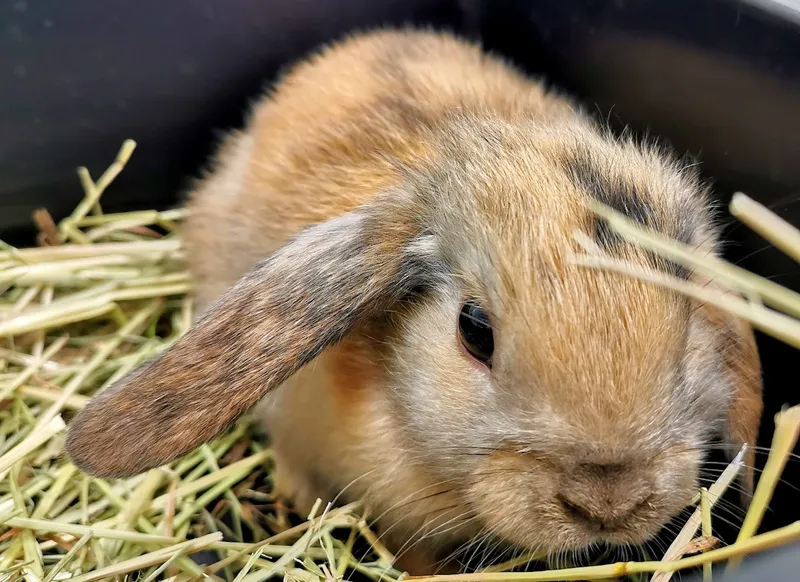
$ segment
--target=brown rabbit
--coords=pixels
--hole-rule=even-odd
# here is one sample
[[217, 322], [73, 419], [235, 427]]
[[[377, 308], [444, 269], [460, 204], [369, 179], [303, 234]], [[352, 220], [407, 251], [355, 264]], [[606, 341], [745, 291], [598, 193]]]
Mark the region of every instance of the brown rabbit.
[[348, 38], [293, 68], [255, 108], [245, 129], [226, 138], [211, 172], [192, 193], [184, 236], [202, 315], [179, 343], [91, 401], [72, 423], [67, 450], [76, 464], [89, 473], [110, 477], [129, 476], [171, 461], [219, 434], [259, 403], [275, 449], [280, 488], [305, 512], [316, 498], [368, 499], [390, 546], [407, 559], [400, 566], [421, 574], [458, 545], [482, 533], [521, 547], [550, 551], [583, 548], [596, 542], [639, 544], [689, 504], [698, 484], [700, 463], [716, 434], [735, 448], [756, 438], [762, 406], [759, 359], [750, 328], [732, 317], [667, 290], [619, 275], [579, 266], [570, 261], [576, 229], [587, 231], [606, 252], [693, 280], [697, 277], [625, 244], [587, 210], [587, 201], [598, 200], [657, 230], [713, 253], [718, 245], [708, 194], [692, 171], [659, 149], [612, 137], [570, 103], [472, 45], [445, 34], [411, 30], [375, 32]]

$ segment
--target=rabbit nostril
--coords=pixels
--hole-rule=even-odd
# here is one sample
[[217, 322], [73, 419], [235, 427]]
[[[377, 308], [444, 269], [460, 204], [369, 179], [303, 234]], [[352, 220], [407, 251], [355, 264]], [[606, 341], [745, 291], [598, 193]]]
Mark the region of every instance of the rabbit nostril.
[[567, 513], [574, 518], [593, 523], [602, 521], [581, 506], [560, 495], [559, 494], [558, 500]]

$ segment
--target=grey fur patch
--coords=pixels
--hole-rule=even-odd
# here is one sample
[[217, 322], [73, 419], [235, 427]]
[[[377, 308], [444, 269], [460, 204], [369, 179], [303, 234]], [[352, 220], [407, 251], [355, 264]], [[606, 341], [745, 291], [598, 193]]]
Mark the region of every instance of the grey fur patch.
[[[639, 224], [685, 244], [691, 244], [695, 233], [695, 221], [690, 219], [691, 208], [680, 209], [674, 213], [680, 219], [672, 223], [665, 223], [663, 216], [642, 193], [639, 185], [620, 176], [615, 176], [598, 168], [589, 155], [576, 154], [564, 158], [563, 162], [566, 172], [577, 185], [600, 203], [618, 212]], [[594, 229], [593, 237], [599, 245], [607, 250], [612, 250], [623, 244], [623, 240], [610, 228], [604, 219], [597, 217], [593, 220]], [[651, 261], [657, 266], [682, 279], [688, 278], [689, 272], [684, 266], [650, 254]]]

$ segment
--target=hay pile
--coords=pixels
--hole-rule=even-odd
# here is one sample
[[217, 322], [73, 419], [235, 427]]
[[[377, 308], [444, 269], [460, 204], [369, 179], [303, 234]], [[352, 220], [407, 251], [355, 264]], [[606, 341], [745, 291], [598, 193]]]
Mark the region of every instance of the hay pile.
[[[231, 432], [171, 465], [128, 480], [98, 480], [82, 474], [62, 455], [67, 423], [92, 394], [104, 389], [180, 337], [191, 321], [190, 287], [179, 238], [180, 210], [104, 214], [99, 200], [134, 151], [129, 140], [108, 170], [94, 182], [84, 167], [78, 171], [86, 196], [70, 216], [56, 225], [45, 210], [36, 213], [40, 246], [28, 249], [0, 248], [0, 581], [23, 579], [32, 581], [130, 579], [179, 581], [206, 578], [254, 582], [277, 577], [299, 582], [326, 581], [357, 576], [394, 582], [404, 575], [390, 567], [393, 557], [381, 544], [358, 503], [336, 508], [318, 506], [311, 516], [293, 516], [271, 493], [270, 454], [245, 420]], [[798, 437], [800, 410], [791, 409], [778, 416], [774, 448], [736, 545], [697, 554], [714, 545], [710, 508], [740, 470], [741, 453], [710, 490], [698, 493], [698, 508], [662, 562], [633, 562], [557, 571], [502, 572], [516, 563], [469, 575], [441, 576], [442, 582], [506, 580], [530, 581], [607, 579], [684, 569], [740, 556], [800, 539], [800, 522], [770, 533], [754, 536], [775, 485]], [[800, 316], [800, 300], [748, 273], [747, 301], [732, 306], [755, 323], [800, 347], [800, 323], [764, 307], [759, 300]], [[642, 236], [620, 217], [605, 215], [623, 236]], [[582, 257], [589, 266], [608, 268], [606, 258], [591, 255]], [[701, 259], [674, 256], [675, 248], [663, 249], [673, 260], [696, 261]], [[706, 268], [732, 270], [728, 265], [714, 264]], [[800, 254], [800, 243], [790, 247]]]

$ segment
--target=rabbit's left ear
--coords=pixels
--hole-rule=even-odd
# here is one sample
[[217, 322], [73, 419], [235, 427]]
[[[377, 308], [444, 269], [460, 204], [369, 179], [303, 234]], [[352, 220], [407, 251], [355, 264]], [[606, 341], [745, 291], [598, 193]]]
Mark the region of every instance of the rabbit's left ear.
[[757, 346], [752, 328], [747, 322], [732, 314], [710, 306], [704, 306], [709, 318], [723, 338], [723, 365], [732, 389], [731, 400], [728, 411], [724, 435], [732, 455], [737, 453], [745, 443], [749, 446], [744, 460], [746, 465], [742, 480], [747, 495], [743, 495], [743, 501], [753, 493], [755, 477], [755, 450], [763, 409], [762, 382], [762, 370]]
[[255, 267], [209, 309], [189, 331], [169, 349], [93, 399], [75, 418], [68, 434], [67, 451], [77, 466], [90, 474], [107, 477], [130, 476], [172, 461], [221, 433], [262, 398], [325, 349], [364, 322], [386, 310], [415, 287], [424, 286], [437, 270], [431, 238], [424, 235], [412, 200], [387, 194], [349, 213], [309, 228]]

